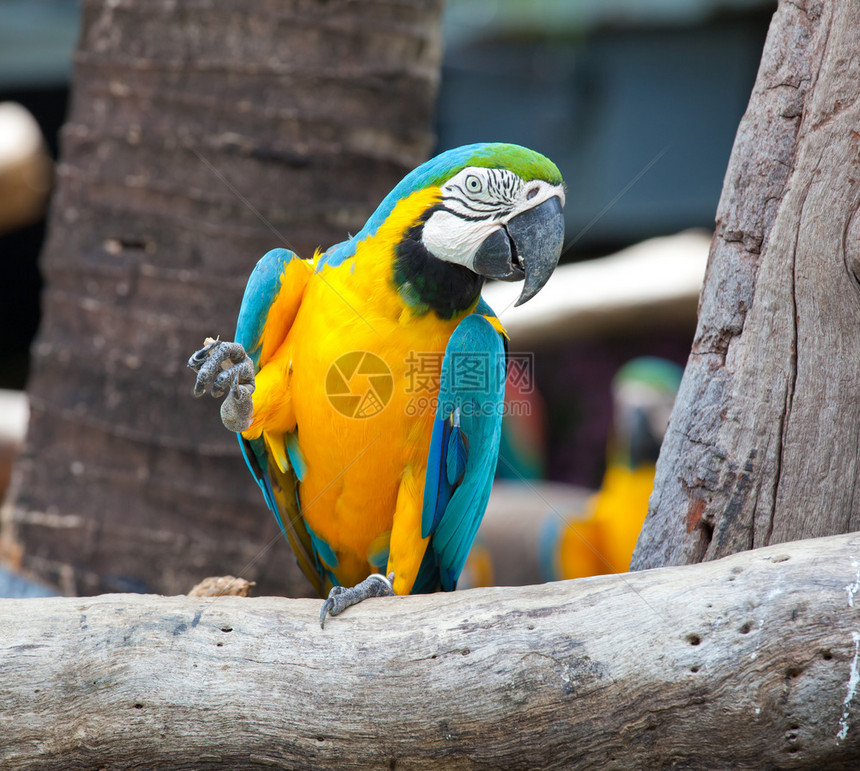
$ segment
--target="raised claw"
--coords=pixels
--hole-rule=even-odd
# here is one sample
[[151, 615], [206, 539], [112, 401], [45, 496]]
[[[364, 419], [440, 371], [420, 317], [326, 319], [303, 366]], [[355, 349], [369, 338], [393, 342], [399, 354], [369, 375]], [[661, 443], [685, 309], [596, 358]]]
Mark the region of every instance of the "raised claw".
[[393, 587], [394, 574], [392, 571], [387, 577], [378, 573], [372, 574], [359, 583], [352, 587], [335, 586], [331, 590], [320, 611], [320, 624], [323, 629], [327, 615], [336, 616], [348, 608], [368, 598], [375, 597], [390, 596], [394, 594]]
[[198, 372], [193, 393], [198, 398], [208, 391], [216, 398], [227, 395], [221, 407], [221, 420], [228, 429], [235, 432], [241, 432], [250, 427], [253, 419], [253, 405], [251, 396], [254, 390], [254, 364], [240, 343], [207, 339], [203, 348], [197, 351], [189, 358], [188, 366]]
[[[241, 366], [242, 382], [253, 382], [253, 365], [241, 344], [233, 342], [207, 340], [203, 348], [195, 352], [188, 361], [188, 366], [198, 372], [193, 394], [198, 397], [211, 389], [213, 396], [219, 397], [226, 391], [226, 385], [232, 381], [232, 375], [227, 375], [226, 379], [219, 379], [235, 366]], [[220, 387], [220, 392], [215, 390], [216, 381]], [[245, 365], [246, 361], [250, 366]]]

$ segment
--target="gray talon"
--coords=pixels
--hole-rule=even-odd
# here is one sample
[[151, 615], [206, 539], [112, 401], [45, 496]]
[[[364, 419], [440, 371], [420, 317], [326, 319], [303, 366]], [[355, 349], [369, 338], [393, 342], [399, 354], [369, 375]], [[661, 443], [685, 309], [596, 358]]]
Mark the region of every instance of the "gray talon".
[[387, 577], [377, 573], [371, 575], [353, 587], [336, 586], [332, 588], [320, 611], [320, 624], [323, 629], [327, 615], [336, 616], [348, 608], [368, 598], [394, 595], [393, 587], [394, 573], [390, 573]]
[[237, 377], [237, 374], [234, 370], [235, 366], [221, 372], [216, 376], [214, 382], [211, 387], [211, 393], [213, 397], [218, 398], [222, 397], [233, 384]]
[[214, 340], [209, 342], [191, 356], [187, 365], [198, 372], [193, 393], [198, 398], [208, 391], [214, 398], [226, 397], [221, 406], [221, 420], [228, 429], [235, 432], [241, 432], [250, 427], [253, 419], [253, 405], [251, 397], [254, 390], [254, 366], [253, 362], [239, 343]]
[[212, 348], [219, 344], [219, 340], [212, 340], [201, 349], [195, 352], [190, 358], [187, 364], [188, 367], [198, 371], [208, 357], [208, 355]]

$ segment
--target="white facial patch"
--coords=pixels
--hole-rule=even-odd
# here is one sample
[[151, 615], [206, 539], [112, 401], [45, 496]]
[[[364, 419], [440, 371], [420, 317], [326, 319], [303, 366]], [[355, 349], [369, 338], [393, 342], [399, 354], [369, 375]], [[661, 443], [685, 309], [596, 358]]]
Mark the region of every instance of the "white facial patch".
[[553, 185], [544, 181], [525, 182], [510, 170], [467, 167], [441, 187], [441, 207], [430, 216], [424, 225], [422, 241], [427, 249], [437, 258], [472, 269], [476, 252], [487, 237], [505, 225], [511, 219], [557, 195], [564, 205], [564, 190], [562, 185]]

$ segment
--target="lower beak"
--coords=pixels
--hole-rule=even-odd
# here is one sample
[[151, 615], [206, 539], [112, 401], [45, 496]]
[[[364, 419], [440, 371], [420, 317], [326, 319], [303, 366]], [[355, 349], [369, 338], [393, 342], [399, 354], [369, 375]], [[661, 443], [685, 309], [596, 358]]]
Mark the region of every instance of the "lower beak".
[[558, 262], [564, 239], [564, 221], [561, 200], [556, 195], [536, 207], [516, 216], [488, 237], [480, 246], [474, 259], [474, 270], [482, 275], [506, 281], [524, 280], [524, 287], [515, 305], [521, 305], [536, 295], [549, 279]]

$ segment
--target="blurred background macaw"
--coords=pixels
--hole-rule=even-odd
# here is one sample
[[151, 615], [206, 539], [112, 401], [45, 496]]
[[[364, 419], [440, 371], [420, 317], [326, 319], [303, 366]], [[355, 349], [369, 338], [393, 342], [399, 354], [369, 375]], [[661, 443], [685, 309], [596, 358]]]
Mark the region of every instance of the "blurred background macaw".
[[542, 524], [540, 562], [545, 580], [568, 579], [600, 574], [627, 572], [631, 556], [648, 509], [649, 500], [653, 487], [656, 463], [683, 372], [675, 363], [654, 357], [642, 357], [625, 364], [612, 380], [613, 420], [607, 446], [607, 467], [599, 491], [587, 499], [584, 511], [559, 513], [566, 517], [550, 516]]

